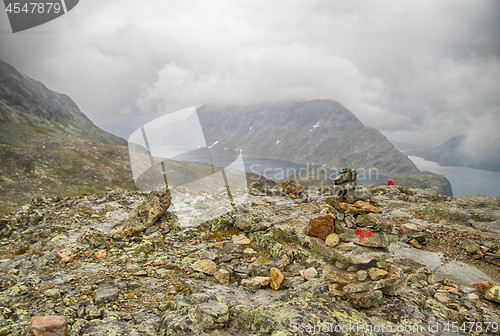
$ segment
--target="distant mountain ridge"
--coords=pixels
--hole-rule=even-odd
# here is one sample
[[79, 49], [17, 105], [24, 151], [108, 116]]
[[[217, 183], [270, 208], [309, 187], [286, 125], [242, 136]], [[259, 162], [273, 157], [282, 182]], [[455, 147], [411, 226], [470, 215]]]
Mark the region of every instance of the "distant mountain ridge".
[[437, 146], [432, 148], [407, 151], [407, 154], [421, 157], [427, 160], [436, 162], [443, 166], [463, 166], [467, 167], [493, 171], [500, 171], [500, 139], [491, 137], [481, 136], [474, 136], [458, 135]]
[[231, 146], [241, 148], [246, 157], [286, 160], [298, 163], [312, 163], [333, 168], [349, 167], [360, 168], [377, 168], [380, 175], [419, 173], [418, 169], [408, 157], [401, 153], [376, 129], [367, 127], [351, 112], [339, 103], [331, 100], [314, 100], [310, 101], [251, 105], [244, 106], [228, 105], [204, 105], [198, 109], [200, 120], [203, 126], [208, 144], [222, 148]]
[[134, 188], [130, 171], [126, 141], [102, 130], [93, 124], [68, 96], [51, 91], [43, 84], [19, 73], [16, 69], [0, 60], [0, 211], [8, 211], [18, 204], [39, 196], [53, 196], [76, 195], [119, 187]]

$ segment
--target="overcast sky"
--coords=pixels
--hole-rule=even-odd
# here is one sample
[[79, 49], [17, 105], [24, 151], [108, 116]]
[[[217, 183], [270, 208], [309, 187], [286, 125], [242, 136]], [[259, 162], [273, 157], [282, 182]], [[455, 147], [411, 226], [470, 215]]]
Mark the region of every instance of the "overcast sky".
[[135, 0], [82, 0], [72, 11], [56, 20], [28, 31], [12, 34], [4, 9], [0, 15], [0, 58], [54, 90], [68, 94], [97, 125], [118, 125], [133, 128], [176, 109], [212, 102], [231, 103], [256, 103], [281, 100], [332, 99], [343, 104], [368, 126], [376, 127], [391, 139], [428, 144], [438, 144], [457, 134], [488, 134], [497, 136], [500, 123], [500, 1], [465, 0], [366, 1], [264, 0], [201, 0], [197, 1]]

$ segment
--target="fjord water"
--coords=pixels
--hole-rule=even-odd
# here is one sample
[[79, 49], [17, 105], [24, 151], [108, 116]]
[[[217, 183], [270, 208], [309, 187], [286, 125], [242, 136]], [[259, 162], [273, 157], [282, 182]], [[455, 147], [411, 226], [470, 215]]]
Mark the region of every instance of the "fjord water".
[[422, 158], [414, 156], [408, 156], [421, 171], [428, 171], [445, 176], [451, 183], [454, 197], [458, 197], [466, 195], [471, 195], [478, 194], [495, 196], [500, 197], [500, 172], [490, 171], [466, 167], [450, 166], [441, 166], [437, 163], [432, 161], [428, 161]]

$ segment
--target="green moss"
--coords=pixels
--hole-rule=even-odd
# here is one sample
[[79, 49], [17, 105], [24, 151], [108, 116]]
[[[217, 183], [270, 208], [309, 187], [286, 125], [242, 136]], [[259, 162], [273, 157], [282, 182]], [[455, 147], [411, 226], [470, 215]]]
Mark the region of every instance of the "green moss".
[[21, 255], [25, 253], [29, 250], [30, 246], [29, 244], [22, 246], [18, 248], [14, 254], [17, 256], [17, 255]]

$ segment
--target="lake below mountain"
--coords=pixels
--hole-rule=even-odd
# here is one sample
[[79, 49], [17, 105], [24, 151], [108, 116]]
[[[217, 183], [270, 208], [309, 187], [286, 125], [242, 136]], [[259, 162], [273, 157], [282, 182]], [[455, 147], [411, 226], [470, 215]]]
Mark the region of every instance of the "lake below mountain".
[[445, 176], [451, 182], [453, 194], [456, 197], [467, 195], [480, 194], [500, 197], [500, 172], [490, 171], [466, 167], [450, 166], [441, 166], [437, 163], [432, 161], [428, 161], [420, 157], [412, 156], [408, 156], [421, 171], [428, 171]]

